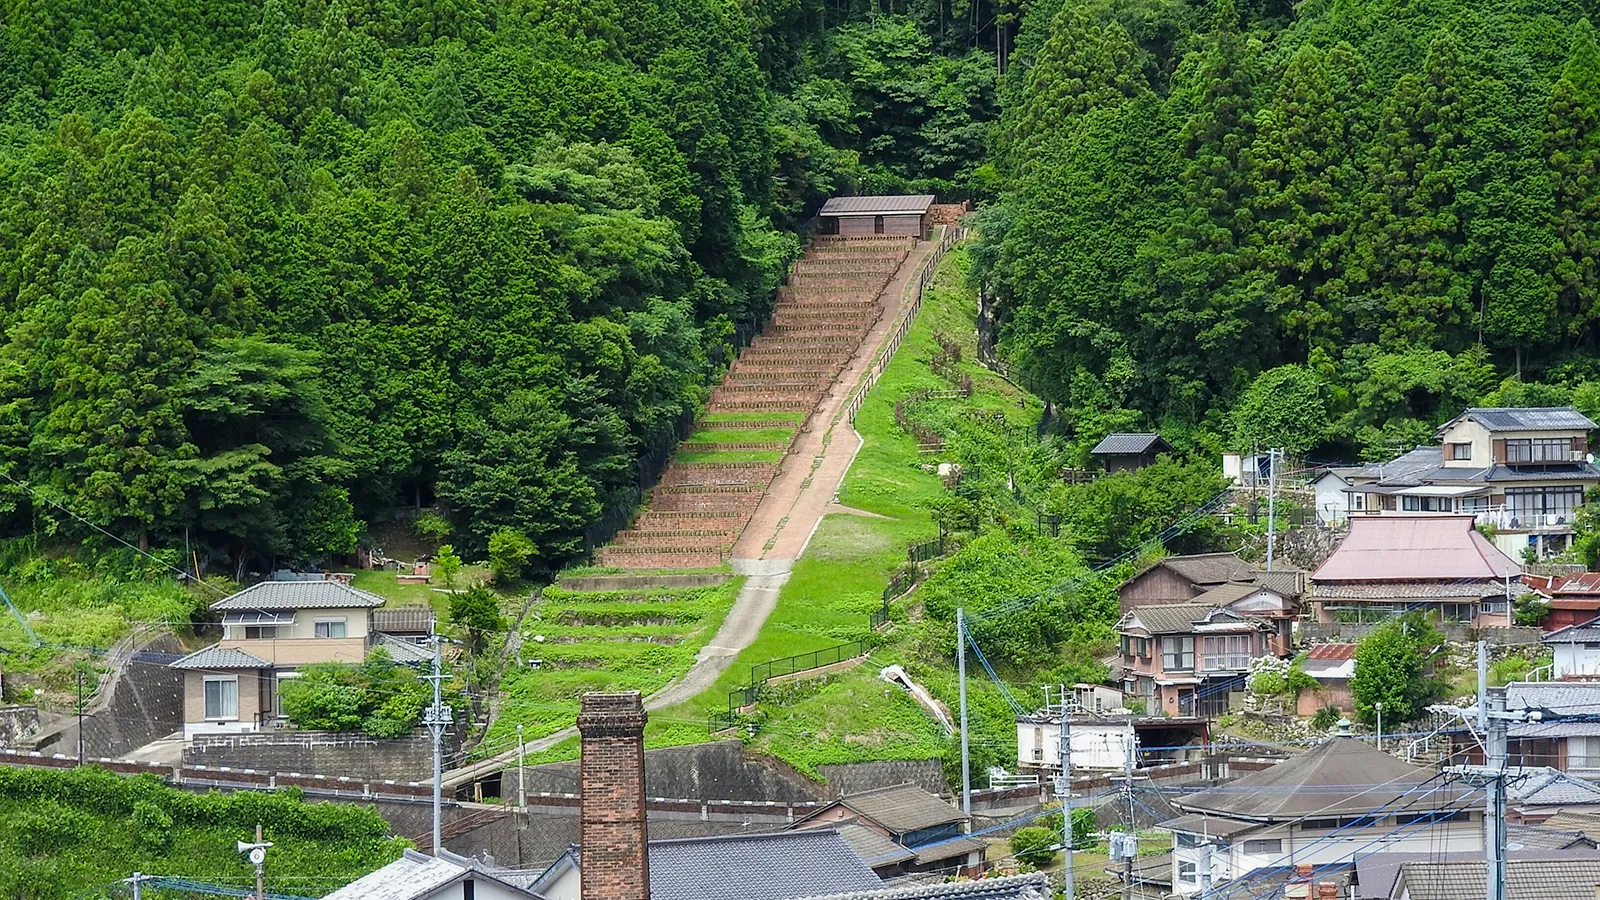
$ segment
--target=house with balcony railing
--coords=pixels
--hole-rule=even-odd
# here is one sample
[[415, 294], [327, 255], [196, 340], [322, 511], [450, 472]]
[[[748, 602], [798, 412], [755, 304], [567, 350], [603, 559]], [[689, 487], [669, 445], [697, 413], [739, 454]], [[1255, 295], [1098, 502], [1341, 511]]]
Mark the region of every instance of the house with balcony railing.
[[1566, 550], [1572, 538], [1574, 512], [1583, 502], [1586, 489], [1600, 482], [1600, 469], [1588, 453], [1588, 436], [1597, 424], [1573, 408], [1471, 408], [1438, 428], [1437, 445], [1418, 447], [1390, 461], [1340, 471], [1348, 498], [1346, 513], [1349, 517], [1472, 514], [1476, 523], [1490, 532], [1499, 550], [1519, 559], [1528, 548], [1541, 557]]
[[1209, 604], [1190, 603], [1136, 607], [1122, 617], [1118, 625], [1125, 694], [1142, 701], [1148, 713], [1176, 716], [1214, 716], [1225, 712], [1228, 694], [1241, 692], [1251, 659], [1272, 655], [1272, 627], [1264, 620]]

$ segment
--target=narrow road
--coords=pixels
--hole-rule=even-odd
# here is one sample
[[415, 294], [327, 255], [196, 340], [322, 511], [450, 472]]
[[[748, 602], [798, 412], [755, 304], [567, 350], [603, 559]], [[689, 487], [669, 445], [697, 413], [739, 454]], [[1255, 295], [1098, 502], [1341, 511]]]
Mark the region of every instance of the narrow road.
[[[885, 342], [905, 301], [906, 289], [938, 241], [920, 241], [880, 296], [880, 317], [811, 417], [809, 429], [797, 438], [779, 475], [773, 481], [732, 552], [732, 567], [747, 578], [721, 626], [685, 675], [649, 695], [643, 704], [648, 711], [665, 709], [687, 701], [712, 686], [743, 650], [753, 643], [776, 604], [780, 590], [832, 502], [863, 441], [848, 424], [825, 443], [828, 427]], [[518, 759], [518, 747], [443, 774], [442, 783], [451, 790], [502, 769]], [[574, 725], [523, 744], [522, 751], [535, 754], [578, 735]]]

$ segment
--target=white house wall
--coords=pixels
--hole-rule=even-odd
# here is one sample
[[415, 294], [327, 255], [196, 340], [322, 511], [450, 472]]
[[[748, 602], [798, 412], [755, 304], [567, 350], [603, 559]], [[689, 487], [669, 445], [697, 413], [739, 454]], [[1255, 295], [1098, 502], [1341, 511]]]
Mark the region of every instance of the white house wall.
[[1314, 485], [1316, 510], [1319, 521], [1325, 524], [1333, 524], [1347, 520], [1349, 512], [1349, 496], [1346, 492], [1351, 485], [1338, 475], [1329, 475], [1317, 480]]
[[1551, 646], [1553, 650], [1553, 670], [1552, 677], [1558, 679], [1570, 676], [1600, 676], [1600, 648], [1590, 649], [1582, 642], [1566, 643], [1553, 642]]
[[[1108, 770], [1124, 768], [1129, 751], [1129, 735], [1125, 724], [1107, 725], [1075, 725], [1070, 726], [1071, 763], [1074, 769], [1091, 769]], [[1056, 767], [1059, 760], [1059, 726], [1055, 724], [1018, 723], [1018, 767]], [[1035, 747], [1042, 751], [1035, 756]]]

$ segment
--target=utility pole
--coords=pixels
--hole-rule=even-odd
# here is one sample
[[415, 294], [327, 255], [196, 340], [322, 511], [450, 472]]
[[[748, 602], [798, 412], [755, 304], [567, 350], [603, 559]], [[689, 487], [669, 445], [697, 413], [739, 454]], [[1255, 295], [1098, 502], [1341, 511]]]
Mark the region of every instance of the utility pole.
[[1199, 896], [1200, 900], [1210, 900], [1212, 884], [1212, 862], [1213, 846], [1209, 838], [1200, 847], [1201, 854], [1198, 876], [1199, 874], [1200, 891]]
[[517, 724], [518, 752], [518, 806], [526, 814], [525, 764], [525, 746], [523, 736], [523, 724]]
[[442, 850], [442, 831], [441, 820], [442, 798], [442, 742], [445, 729], [452, 721], [452, 710], [442, 702], [442, 683], [444, 676], [442, 670], [442, 649], [444, 638], [436, 632], [436, 620], [430, 622], [430, 632], [429, 639], [434, 651], [431, 674], [423, 677], [432, 682], [433, 696], [432, 704], [424, 711], [423, 722], [428, 726], [432, 739], [433, 761], [432, 824], [433, 856], [438, 857]]
[[1282, 452], [1281, 448], [1269, 448], [1268, 509], [1266, 564], [1266, 571], [1271, 572], [1273, 568], [1275, 552], [1275, 488], [1277, 461]]
[[236, 850], [241, 853], [245, 853], [255, 869], [256, 881], [256, 889], [255, 896], [256, 900], [265, 900], [264, 879], [264, 863], [267, 849], [272, 847], [274, 843], [264, 841], [262, 825], [258, 823], [255, 828], [255, 842], [236, 841]]
[[1379, 701], [1374, 704], [1377, 717], [1377, 726], [1376, 743], [1377, 749], [1381, 751], [1383, 747], [1383, 738], [1382, 719], [1383, 703]]
[[966, 672], [966, 640], [964, 620], [964, 609], [958, 607], [956, 616], [958, 679], [962, 784], [962, 807], [964, 814], [970, 817], [971, 811], [971, 793]]
[[1132, 900], [1133, 890], [1134, 860], [1138, 853], [1138, 840], [1134, 806], [1135, 802], [1133, 786], [1137, 749], [1137, 737], [1133, 723], [1133, 718], [1130, 714], [1127, 721], [1126, 751], [1123, 788], [1126, 804], [1126, 834], [1119, 842], [1117, 834], [1112, 836], [1112, 857], [1122, 856], [1123, 862], [1122, 900]]
[[143, 900], [142, 886], [145, 881], [151, 880], [155, 877], [136, 871], [128, 881], [131, 887], [131, 892], [133, 900]]
[[1485, 735], [1485, 761], [1488, 766], [1486, 792], [1485, 831], [1486, 873], [1486, 900], [1505, 900], [1506, 859], [1504, 779], [1507, 757], [1507, 728], [1505, 688], [1496, 689], [1492, 695], [1488, 689], [1487, 668], [1487, 643], [1480, 640], [1477, 651], [1479, 693], [1478, 703], [1479, 723]]
[[83, 733], [84, 707], [84, 674], [80, 663], [77, 673], [77, 706], [76, 710], [77, 716], [77, 764], [80, 768], [84, 763], [84, 742]]
[[1075, 884], [1073, 868], [1073, 838], [1071, 792], [1071, 757], [1068, 707], [1063, 696], [1059, 722], [1059, 756], [1061, 773], [1056, 782], [1057, 793], [1060, 798], [1063, 818], [1063, 886], [1065, 900], [1075, 900]]

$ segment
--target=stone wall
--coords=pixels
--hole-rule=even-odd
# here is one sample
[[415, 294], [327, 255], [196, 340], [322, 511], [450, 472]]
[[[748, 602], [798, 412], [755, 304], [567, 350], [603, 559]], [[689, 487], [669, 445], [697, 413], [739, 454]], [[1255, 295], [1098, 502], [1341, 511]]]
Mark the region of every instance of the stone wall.
[[[85, 756], [118, 758], [141, 746], [181, 730], [183, 710], [182, 672], [167, 667], [167, 663], [183, 654], [183, 649], [174, 635], [167, 632], [125, 653], [112, 652], [113, 670], [86, 712], [83, 729]], [[77, 753], [77, 723], [75, 717], [67, 717], [54, 732], [48, 730], [35, 739], [35, 748], [48, 752]]]
[[[651, 797], [788, 802], [802, 802], [831, 796], [830, 792], [781, 763], [766, 757], [747, 755], [740, 741], [730, 740], [704, 744], [645, 751], [645, 794]], [[578, 764], [575, 760], [526, 767], [526, 789], [529, 794], [576, 792], [578, 780]], [[518, 786], [515, 767], [505, 771], [501, 783], [501, 797], [513, 803]]]
[[432, 776], [432, 747], [430, 737], [420, 732], [397, 740], [381, 740], [357, 734], [291, 731], [236, 735], [214, 735], [198, 737], [183, 748], [182, 761], [185, 766], [227, 767], [265, 772], [294, 772], [336, 775], [353, 778], [404, 781], [425, 781]]
[[612, 575], [567, 577], [558, 580], [557, 586], [563, 589], [578, 592], [601, 592], [658, 589], [685, 589], [717, 586], [727, 582], [733, 576], [723, 573], [697, 573], [689, 574]]
[[0, 708], [0, 747], [14, 748], [40, 730], [40, 713], [36, 707], [26, 706]]
[[937, 759], [920, 760], [894, 760], [819, 766], [818, 771], [826, 783], [826, 797], [831, 797], [887, 786], [908, 783], [914, 784], [932, 793], [948, 796], [951, 792], [945, 778], [942, 761]]

